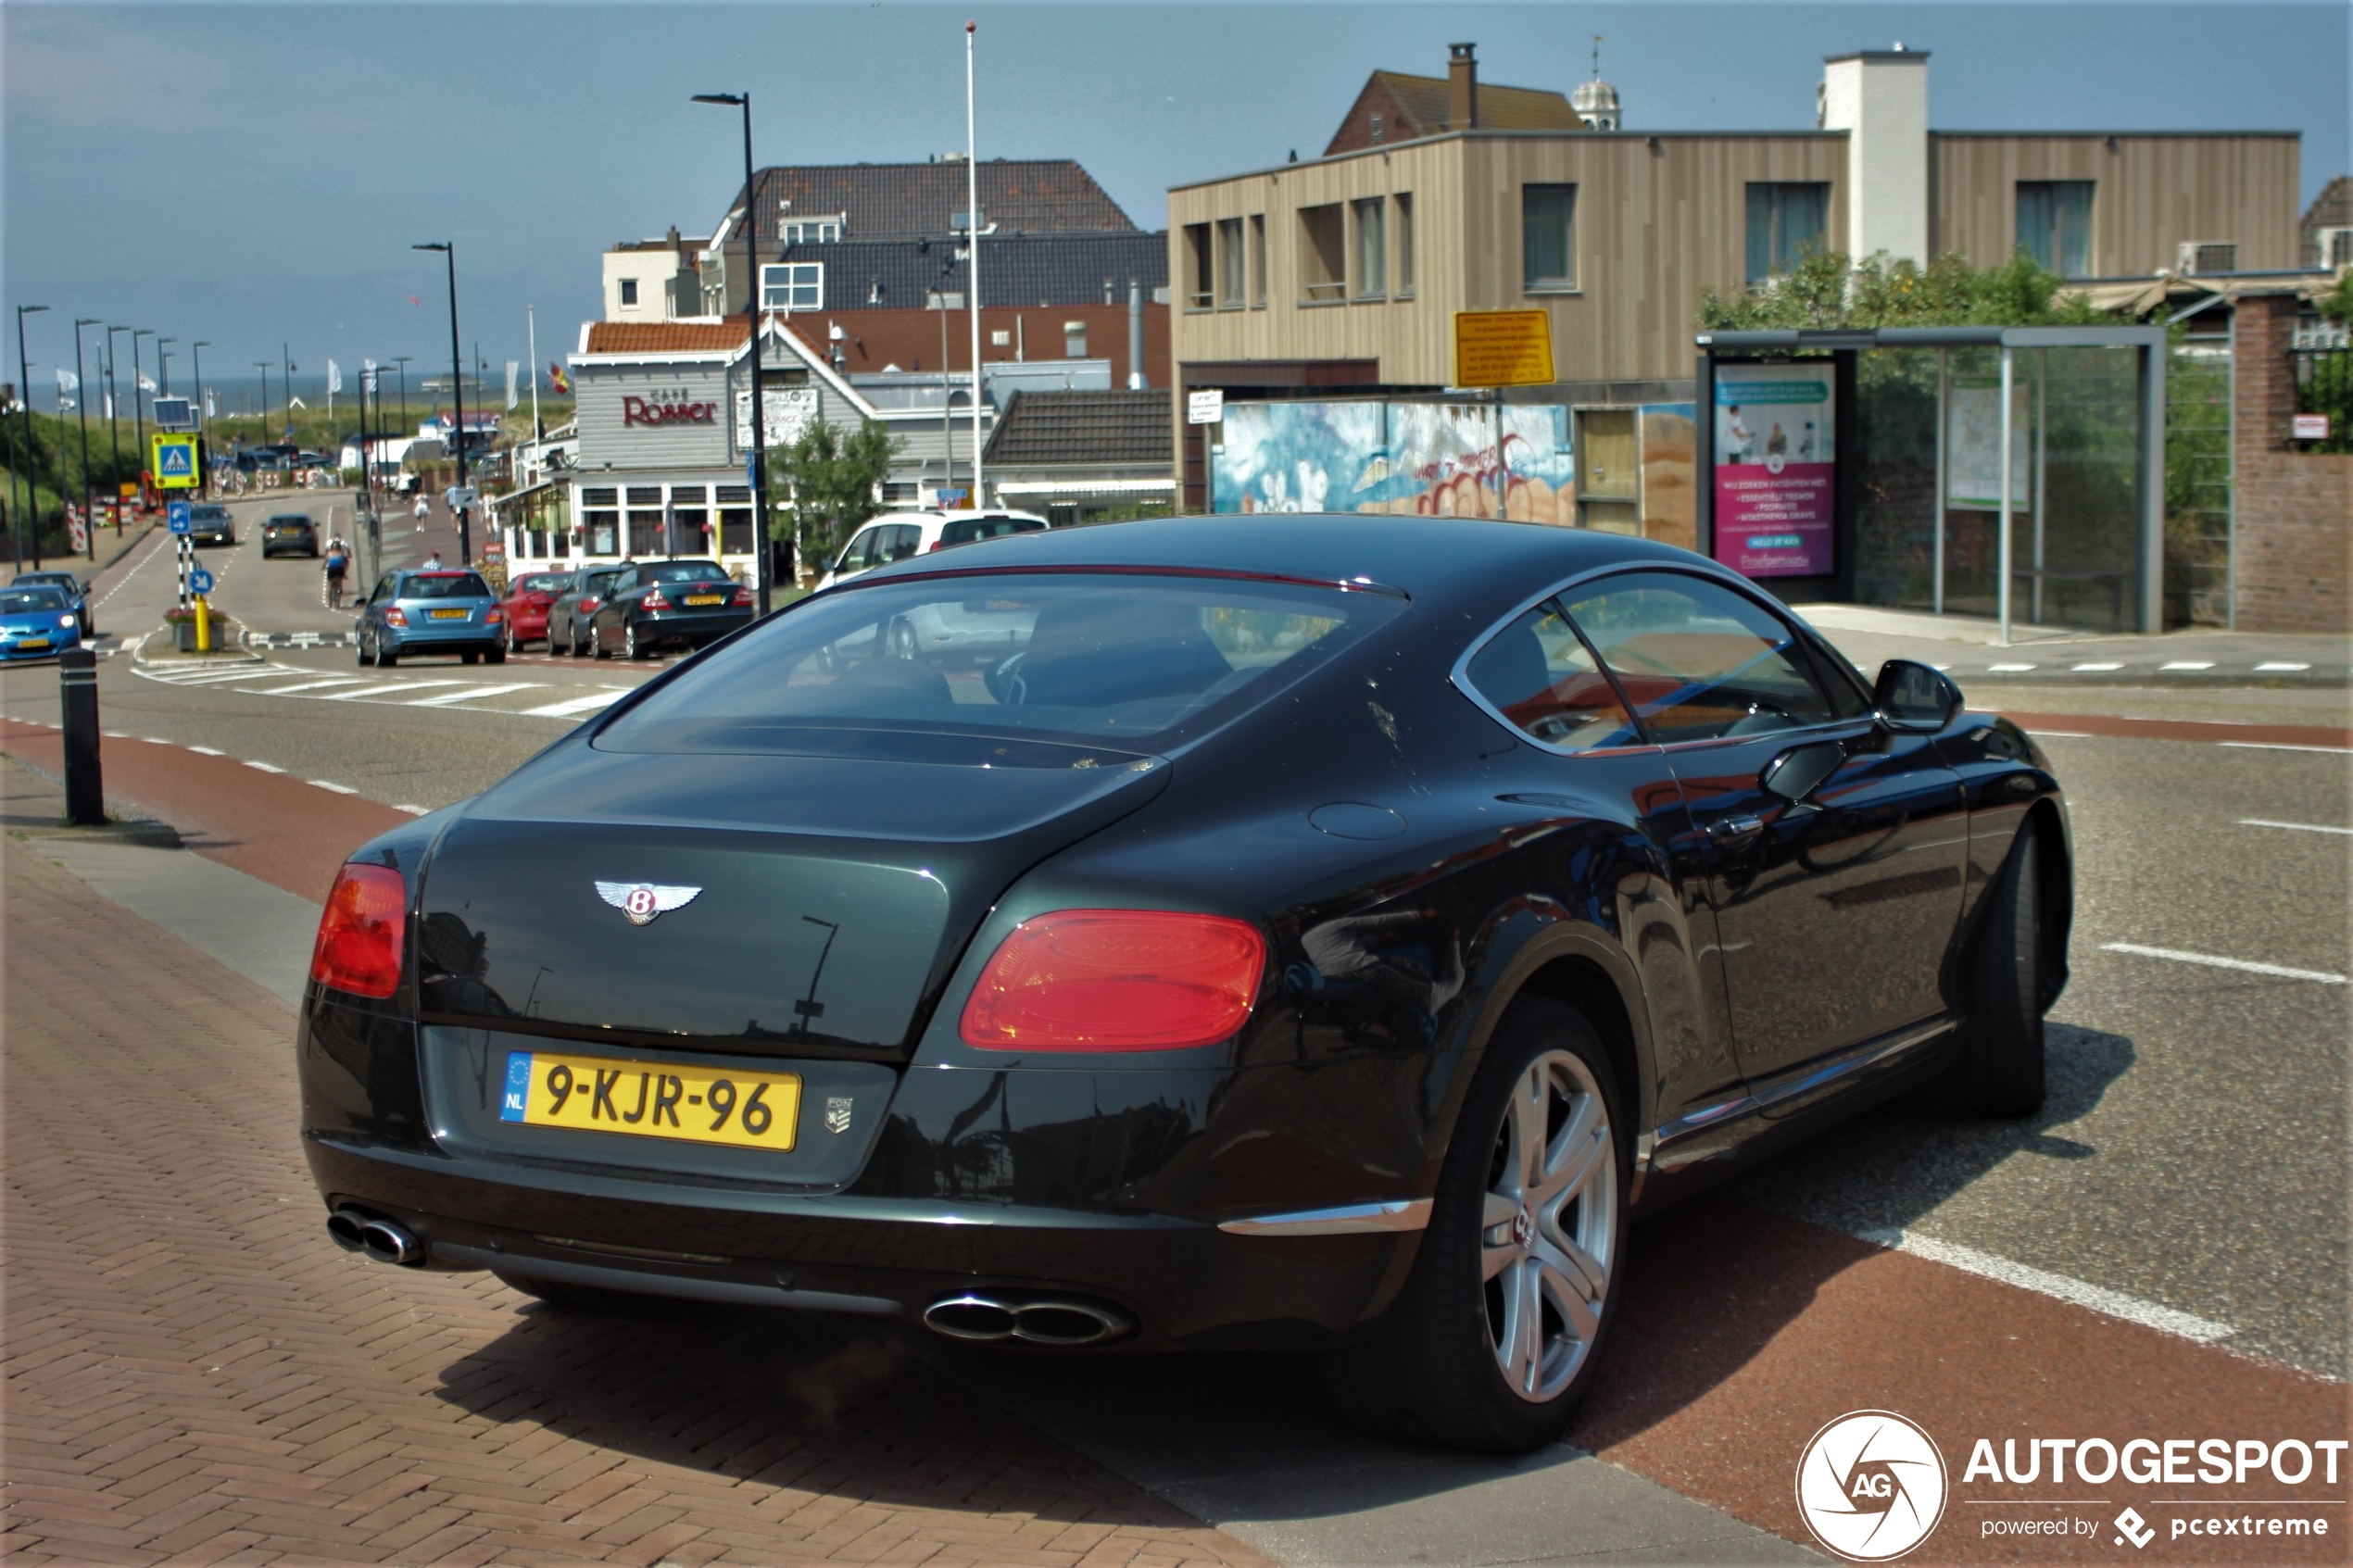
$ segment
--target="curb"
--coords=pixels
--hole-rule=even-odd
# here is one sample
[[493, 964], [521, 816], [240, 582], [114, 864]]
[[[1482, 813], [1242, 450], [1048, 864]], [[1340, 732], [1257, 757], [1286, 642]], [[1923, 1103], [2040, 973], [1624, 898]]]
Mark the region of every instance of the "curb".
[[[20, 827], [8, 830], [23, 840], [70, 838], [90, 841], [124, 843], [143, 847], [175, 849], [185, 847], [175, 828], [157, 820], [125, 814], [136, 809], [110, 799], [105, 803], [111, 820], [103, 827], [74, 827], [61, 822], [50, 827]], [[6, 762], [62, 788], [65, 782], [57, 775], [12, 752], [6, 755]]]

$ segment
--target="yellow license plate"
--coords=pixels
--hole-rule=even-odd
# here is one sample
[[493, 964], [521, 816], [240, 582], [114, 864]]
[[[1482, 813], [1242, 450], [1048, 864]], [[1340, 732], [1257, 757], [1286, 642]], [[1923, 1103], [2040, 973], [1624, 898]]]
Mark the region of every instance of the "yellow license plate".
[[708, 596], [686, 596], [683, 602], [689, 606], [703, 606], [717, 605], [724, 602], [724, 596], [711, 595]]
[[504, 1122], [783, 1151], [794, 1148], [801, 1085], [798, 1075], [538, 1052], [510, 1051], [499, 1118]]
[[20, 649], [45, 649], [51, 646], [51, 639], [44, 637], [20, 639], [18, 645]]
[[435, 620], [464, 619], [471, 613], [464, 609], [434, 609], [429, 612], [429, 617]]

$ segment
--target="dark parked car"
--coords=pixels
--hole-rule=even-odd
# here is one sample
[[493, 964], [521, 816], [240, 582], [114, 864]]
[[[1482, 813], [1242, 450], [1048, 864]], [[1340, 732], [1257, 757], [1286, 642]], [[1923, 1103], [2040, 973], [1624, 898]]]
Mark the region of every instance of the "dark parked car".
[[191, 540], [193, 545], [233, 546], [237, 541], [228, 507], [215, 503], [196, 503], [191, 508]]
[[549, 604], [546, 623], [548, 652], [552, 655], [584, 657], [587, 654], [586, 620], [601, 602], [604, 592], [622, 571], [633, 563], [623, 563], [620, 566], [584, 568], [572, 572], [568, 584]]
[[598, 659], [617, 655], [633, 659], [648, 659], [663, 646], [699, 647], [750, 624], [757, 614], [752, 588], [734, 583], [717, 562], [707, 560], [665, 560], [625, 567], [607, 587], [597, 608], [587, 618], [588, 653]]
[[393, 571], [384, 574], [361, 607], [357, 625], [358, 662], [389, 669], [402, 657], [426, 653], [457, 655], [467, 665], [486, 658], [490, 663], [502, 663], [506, 657], [503, 610], [484, 578], [473, 571], [458, 569]]
[[276, 554], [296, 554], [316, 559], [321, 553], [316, 526], [308, 516], [301, 514], [281, 514], [269, 517], [262, 526], [262, 554], [265, 559]]
[[[303, 1137], [333, 1236], [381, 1260], [479, 1270], [572, 1309], [648, 1295], [902, 1317], [957, 1339], [1061, 1347], [1328, 1348], [1352, 1404], [1387, 1431], [1468, 1447], [1524, 1449], [1557, 1435], [1625, 1308], [1629, 1217], [1869, 1105], [1916, 1088], [1950, 1111], [2020, 1116], [2043, 1100], [2043, 1015], [2064, 982], [2072, 861], [2060, 787], [2033, 742], [1925, 665], [1890, 661], [1874, 685], [1764, 593], [1695, 554], [1597, 533], [1422, 517], [1177, 519], [1022, 535], [873, 571], [640, 687], [475, 798], [394, 830], [356, 853], [328, 898], [298, 1024]], [[882, 628], [942, 602], [1029, 617], [1022, 646], [977, 672], [898, 656]]]
[[64, 596], [67, 606], [76, 616], [80, 637], [85, 641], [95, 635], [94, 610], [82, 580], [72, 571], [43, 570], [17, 573], [11, 581], [11, 586], [27, 587], [46, 585], [57, 588]]

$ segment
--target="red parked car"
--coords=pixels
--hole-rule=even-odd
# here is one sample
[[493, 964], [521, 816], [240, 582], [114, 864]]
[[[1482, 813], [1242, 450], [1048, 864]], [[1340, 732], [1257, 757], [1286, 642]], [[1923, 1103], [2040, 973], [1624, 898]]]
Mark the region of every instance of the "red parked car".
[[571, 585], [571, 572], [533, 572], [513, 581], [500, 605], [505, 613], [505, 639], [508, 651], [512, 653], [532, 640], [546, 638], [549, 606]]

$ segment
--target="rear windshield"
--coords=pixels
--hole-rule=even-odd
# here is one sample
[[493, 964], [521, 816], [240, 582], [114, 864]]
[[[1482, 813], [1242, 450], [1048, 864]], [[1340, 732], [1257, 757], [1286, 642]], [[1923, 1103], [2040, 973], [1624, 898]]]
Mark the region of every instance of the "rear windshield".
[[570, 581], [568, 574], [559, 573], [535, 573], [523, 577], [517, 585], [521, 591], [556, 593], [562, 593]]
[[1046, 524], [1038, 520], [1002, 516], [951, 520], [943, 526], [940, 545], [944, 547], [1012, 533], [1044, 530]]
[[311, 520], [304, 516], [277, 516], [268, 519], [268, 527], [312, 527]]
[[0, 591], [0, 615], [65, 608], [66, 602], [62, 590], [53, 587], [13, 587]]
[[[905, 756], [908, 736], [956, 737], [958, 759], [977, 736], [1139, 751], [1168, 747], [1246, 711], [1403, 608], [1389, 596], [1227, 579], [1144, 575], [997, 573], [878, 583], [813, 597], [714, 653], [607, 724], [595, 744], [605, 749], [663, 752], [840, 751], [861, 731], [884, 753]], [[1018, 746], [1003, 751], [998, 765], [1088, 765], [1076, 757], [1041, 764]]]
[[471, 571], [452, 572], [413, 576], [408, 579], [398, 596], [409, 600], [489, 596], [490, 591], [482, 576]]
[[638, 569], [640, 582], [676, 583], [719, 581], [725, 579], [725, 572], [716, 562], [684, 560], [658, 563]]

